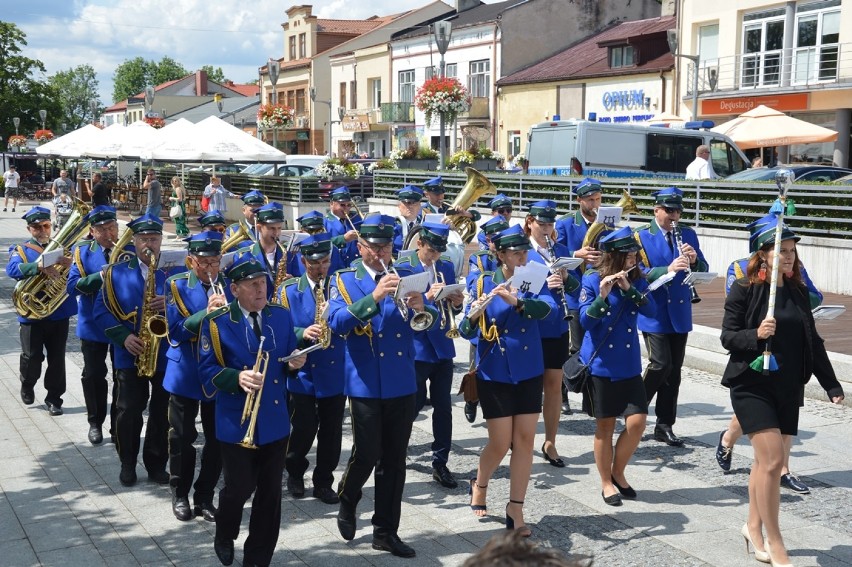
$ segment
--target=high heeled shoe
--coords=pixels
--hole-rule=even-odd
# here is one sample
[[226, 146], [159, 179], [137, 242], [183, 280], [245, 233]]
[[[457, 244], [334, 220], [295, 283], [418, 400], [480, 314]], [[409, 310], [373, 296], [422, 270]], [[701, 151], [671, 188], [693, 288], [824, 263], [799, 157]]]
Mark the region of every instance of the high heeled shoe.
[[520, 525], [516, 527], [515, 524], [514, 518], [511, 517], [508, 511], [509, 505], [513, 503], [516, 504], [523, 505], [525, 501], [518, 501], [510, 499], [506, 506], [505, 519], [505, 526], [507, 530], [518, 530], [522, 537], [531, 537], [531, 530], [525, 525]]
[[749, 544], [754, 548], [755, 559], [760, 562], [765, 563], [770, 563], [770, 557], [767, 551], [763, 550], [758, 550], [751, 539], [749, 530], [747, 524], [743, 524], [741, 531], [741, 535], [744, 537], [746, 546], [746, 554], [750, 554]]
[[771, 555], [770, 546], [768, 541], [766, 541], [765, 544], [767, 554], [769, 558], [769, 562], [772, 567], [793, 567], [792, 563], [785, 563], [783, 564], [775, 562]]
[[545, 450], [546, 441], [542, 446], [541, 450], [543, 455], [544, 460], [548, 462], [551, 465], [558, 468], [564, 468], [566, 465], [561, 457], [554, 458], [556, 459], [551, 458]]
[[629, 499], [633, 500], [637, 498], [637, 494], [635, 490], [630, 486], [622, 486], [617, 483], [615, 479], [611, 477], [612, 482], [623, 498]]
[[482, 486], [478, 484], [477, 479], [473, 478], [474, 479], [469, 479], [469, 485], [470, 507], [474, 513], [478, 511], [487, 512], [487, 505], [477, 505], [473, 504], [473, 486], [475, 485], [481, 489], [486, 489], [488, 485]]

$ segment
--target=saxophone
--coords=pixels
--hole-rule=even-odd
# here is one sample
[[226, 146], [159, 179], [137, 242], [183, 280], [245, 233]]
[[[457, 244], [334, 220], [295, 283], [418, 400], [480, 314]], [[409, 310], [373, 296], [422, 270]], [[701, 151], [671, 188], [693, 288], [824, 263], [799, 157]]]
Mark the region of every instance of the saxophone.
[[323, 316], [322, 307], [325, 302], [322, 281], [320, 281], [320, 285], [316, 285], [315, 296], [315, 301], [316, 305], [315, 312], [315, 318], [314, 323], [320, 326], [320, 334], [316, 341], [318, 343], [322, 345], [322, 349], [326, 349], [330, 346], [331, 340], [331, 332], [326, 319]]
[[136, 362], [137, 373], [139, 377], [148, 378], [153, 377], [156, 372], [159, 348], [161, 339], [167, 335], [168, 326], [165, 318], [151, 308], [151, 303], [156, 295], [156, 272], [158, 264], [158, 259], [150, 249], [143, 252], [149, 256], [148, 274], [143, 301], [139, 335], [144, 344], [144, 351], [137, 357]]

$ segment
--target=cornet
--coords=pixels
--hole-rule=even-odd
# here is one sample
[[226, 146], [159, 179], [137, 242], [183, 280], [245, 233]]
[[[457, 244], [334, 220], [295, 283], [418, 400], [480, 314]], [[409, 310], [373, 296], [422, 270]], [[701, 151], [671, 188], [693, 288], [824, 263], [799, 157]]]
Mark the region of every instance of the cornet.
[[[416, 314], [411, 318], [410, 325], [413, 330], [417, 331], [421, 331], [429, 328], [433, 322], [433, 318], [432, 314], [425, 310]], [[407, 299], [398, 296], [399, 286], [397, 289], [393, 296], [393, 299], [397, 306], [404, 321], [408, 321], [409, 317]], [[380, 257], [379, 260], [385, 272], [388, 272], [400, 277], [396, 269], [392, 267], [388, 267]]]
[[[454, 339], [460, 337], [460, 333], [459, 333], [449, 298], [445, 298], [440, 301], [439, 309], [441, 313], [441, 321], [440, 325], [443, 329], [446, 325], [448, 319], [449, 321], [449, 328], [445, 335], [447, 338]], [[436, 263], [433, 261], [432, 268], [436, 283], [445, 284], [445, 280], [443, 274], [437, 270]]]
[[224, 289], [222, 285], [216, 282], [209, 271], [207, 271], [208, 280], [212, 290], [213, 290], [214, 295], [220, 295], [225, 296]]
[[269, 359], [269, 353], [263, 351], [263, 345], [265, 340], [265, 336], [261, 336], [258, 348], [258, 354], [253, 369], [253, 373], [260, 373], [262, 377], [261, 387], [256, 390], [251, 390], [247, 395], [240, 423], [241, 427], [248, 418], [249, 424], [245, 435], [243, 439], [239, 444], [243, 447], [256, 450], [257, 446], [254, 442], [257, 420]]

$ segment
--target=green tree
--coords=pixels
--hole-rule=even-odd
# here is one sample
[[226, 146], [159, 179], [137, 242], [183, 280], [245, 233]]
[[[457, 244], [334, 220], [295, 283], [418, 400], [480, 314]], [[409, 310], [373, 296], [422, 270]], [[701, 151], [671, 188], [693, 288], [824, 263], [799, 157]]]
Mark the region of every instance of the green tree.
[[185, 67], [168, 56], [164, 56], [159, 62], [145, 60], [141, 57], [126, 60], [117, 67], [114, 76], [113, 102], [117, 102], [143, 92], [147, 85], [155, 86], [162, 83], [180, 78], [188, 74]]
[[211, 65], [205, 65], [200, 69], [206, 72], [209, 80], [220, 83], [224, 83], [228, 80], [225, 76], [223, 71], [221, 67], [217, 67], [215, 68]]
[[184, 66], [168, 56], [164, 56], [159, 62], [155, 63], [151, 60], [150, 65], [150, 72], [149, 79], [151, 85], [157, 85], [169, 81], [181, 78], [190, 73]]
[[[56, 90], [61, 107], [60, 120], [56, 123], [65, 123], [69, 130], [74, 130], [95, 119], [99, 105], [97, 93], [99, 84], [92, 66], [85, 64], [63, 71], [59, 71], [49, 79], [49, 84]], [[91, 106], [93, 101], [96, 105], [93, 113]]]
[[0, 145], [5, 150], [7, 138], [15, 133], [12, 117], [20, 118], [19, 134], [30, 135], [37, 129], [42, 128], [38, 110], [47, 110], [46, 127], [55, 129], [54, 124], [61, 123], [60, 108], [55, 90], [45, 81], [45, 67], [41, 61], [27, 57], [23, 53], [23, 48], [27, 45], [26, 36], [21, 29], [12, 23], [0, 21], [0, 135], [3, 141]]

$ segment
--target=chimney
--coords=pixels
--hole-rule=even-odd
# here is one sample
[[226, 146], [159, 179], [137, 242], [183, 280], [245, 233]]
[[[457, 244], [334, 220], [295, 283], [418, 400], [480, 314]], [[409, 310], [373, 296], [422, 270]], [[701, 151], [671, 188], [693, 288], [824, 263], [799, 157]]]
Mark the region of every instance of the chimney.
[[456, 0], [456, 12], [459, 13], [477, 7], [481, 4], [480, 0]]
[[662, 0], [661, 5], [661, 17], [671, 16], [675, 16], [677, 12], [677, 0]]
[[206, 70], [198, 70], [195, 74], [195, 88], [196, 96], [206, 96], [208, 93], [207, 86], [208, 88], [208, 76]]

